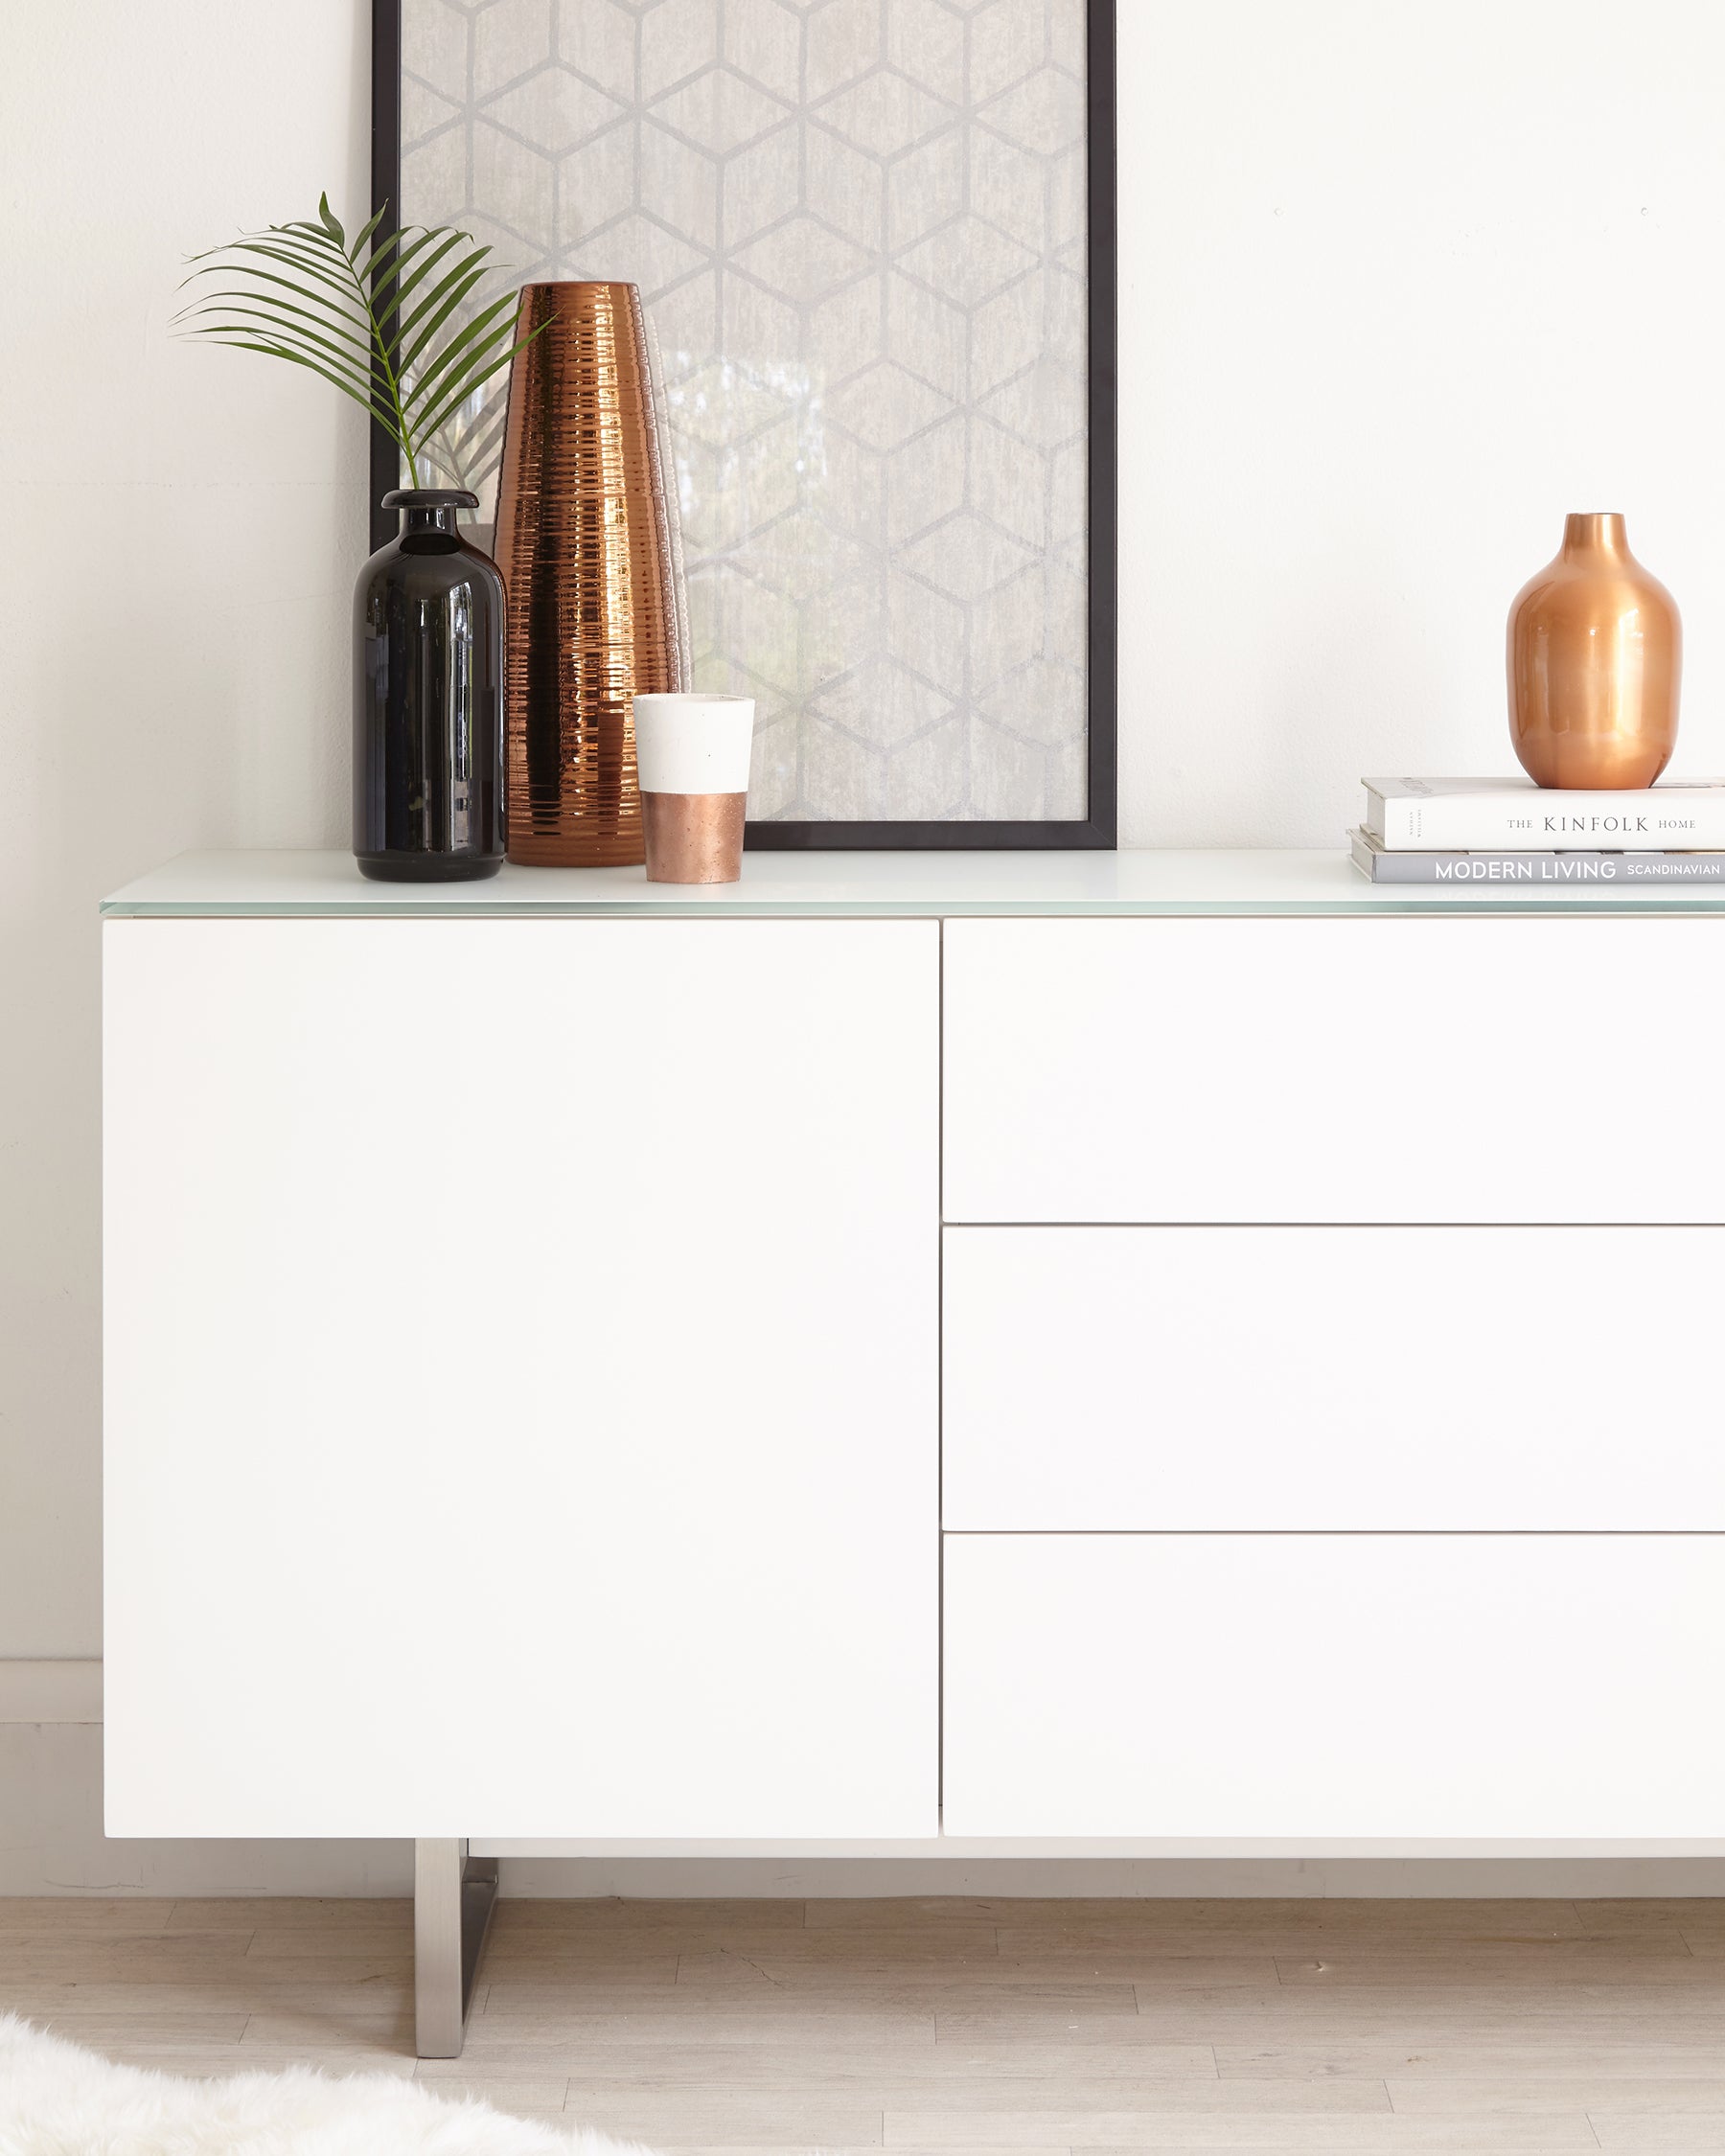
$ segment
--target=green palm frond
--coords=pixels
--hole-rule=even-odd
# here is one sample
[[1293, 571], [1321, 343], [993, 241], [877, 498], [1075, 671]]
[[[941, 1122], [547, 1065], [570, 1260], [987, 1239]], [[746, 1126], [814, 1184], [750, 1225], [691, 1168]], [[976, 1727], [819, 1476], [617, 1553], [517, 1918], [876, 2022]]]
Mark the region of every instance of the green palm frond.
[[399, 446], [416, 489], [423, 461], [453, 472], [472, 460], [462, 452], [462, 408], [538, 334], [516, 339], [517, 296], [512, 292], [467, 314], [467, 305], [487, 275], [491, 248], [453, 227], [410, 227], [377, 237], [385, 213], [380, 209], [351, 241], [323, 195], [316, 219], [268, 227], [192, 258], [193, 269], [183, 284], [196, 292], [174, 318], [176, 333], [274, 356], [310, 369], [362, 405]]

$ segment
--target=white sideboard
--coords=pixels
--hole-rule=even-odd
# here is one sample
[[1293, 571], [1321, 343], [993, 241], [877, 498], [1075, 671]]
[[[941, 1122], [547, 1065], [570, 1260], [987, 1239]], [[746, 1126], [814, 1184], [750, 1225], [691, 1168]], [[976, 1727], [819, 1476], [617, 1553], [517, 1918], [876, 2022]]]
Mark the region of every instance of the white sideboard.
[[[344, 856], [191, 856], [116, 893], [105, 910], [107, 1827], [120, 1835], [414, 1835], [427, 1851], [794, 1850], [1163, 1853], [1724, 1852], [1725, 1476], [1715, 1341], [1725, 1269], [1714, 954], [1725, 896], [1369, 887], [1336, 855], [1172, 855], [750, 856], [737, 887], [648, 886], [639, 871], [518, 871], [466, 889], [364, 884]], [[445, 1868], [426, 1908], [459, 1903]]]

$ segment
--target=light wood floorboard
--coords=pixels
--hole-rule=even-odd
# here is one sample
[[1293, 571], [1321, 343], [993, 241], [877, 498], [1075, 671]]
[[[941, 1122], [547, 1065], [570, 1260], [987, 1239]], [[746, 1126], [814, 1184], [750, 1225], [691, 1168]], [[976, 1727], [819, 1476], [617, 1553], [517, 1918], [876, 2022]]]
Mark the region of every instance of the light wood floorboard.
[[1719, 1902], [1369, 1902], [1260, 1901], [505, 1902], [499, 1906], [461, 2060], [418, 2063], [411, 2054], [411, 1910], [397, 1901], [43, 1899], [0, 1903], [0, 2004], [127, 2063], [201, 2076], [299, 2064], [410, 2076], [527, 2117], [583, 2123], [682, 2156], [778, 2156], [811, 2147], [928, 2156], [1081, 2156], [1254, 2149], [1267, 2156], [1567, 2151], [1725, 2153], [1725, 1909]]

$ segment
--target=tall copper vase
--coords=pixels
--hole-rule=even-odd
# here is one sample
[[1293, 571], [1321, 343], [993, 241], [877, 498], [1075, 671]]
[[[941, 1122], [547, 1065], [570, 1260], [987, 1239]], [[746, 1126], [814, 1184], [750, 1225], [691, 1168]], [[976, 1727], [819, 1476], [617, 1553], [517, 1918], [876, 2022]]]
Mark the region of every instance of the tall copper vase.
[[679, 686], [670, 558], [644, 318], [636, 287], [615, 283], [558, 282], [527, 285], [521, 291], [518, 334], [549, 325], [513, 362], [497, 505], [495, 558], [506, 586], [507, 853], [511, 861], [536, 865], [639, 864], [646, 858], [632, 724], [632, 696]]
[[1516, 755], [1540, 787], [1589, 790], [1637, 790], [1651, 786], [1670, 759], [1676, 741], [1681, 655], [1680, 621], [1672, 596], [1631, 554], [1622, 515], [1594, 513], [1568, 516], [1560, 554], [1518, 593], [1509, 616], [1507, 659], [1511, 736]]

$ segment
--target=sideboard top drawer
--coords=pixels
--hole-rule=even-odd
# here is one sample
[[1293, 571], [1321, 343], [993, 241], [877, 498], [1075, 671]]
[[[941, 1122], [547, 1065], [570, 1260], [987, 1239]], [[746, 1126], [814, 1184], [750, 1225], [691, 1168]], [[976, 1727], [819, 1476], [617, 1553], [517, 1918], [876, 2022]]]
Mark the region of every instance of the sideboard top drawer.
[[1705, 916], [1603, 918], [962, 920], [945, 926], [944, 1204], [950, 1222], [1725, 1223], [1725, 1151], [1714, 1143], [1723, 1038], [1719, 976], [1725, 947]]

